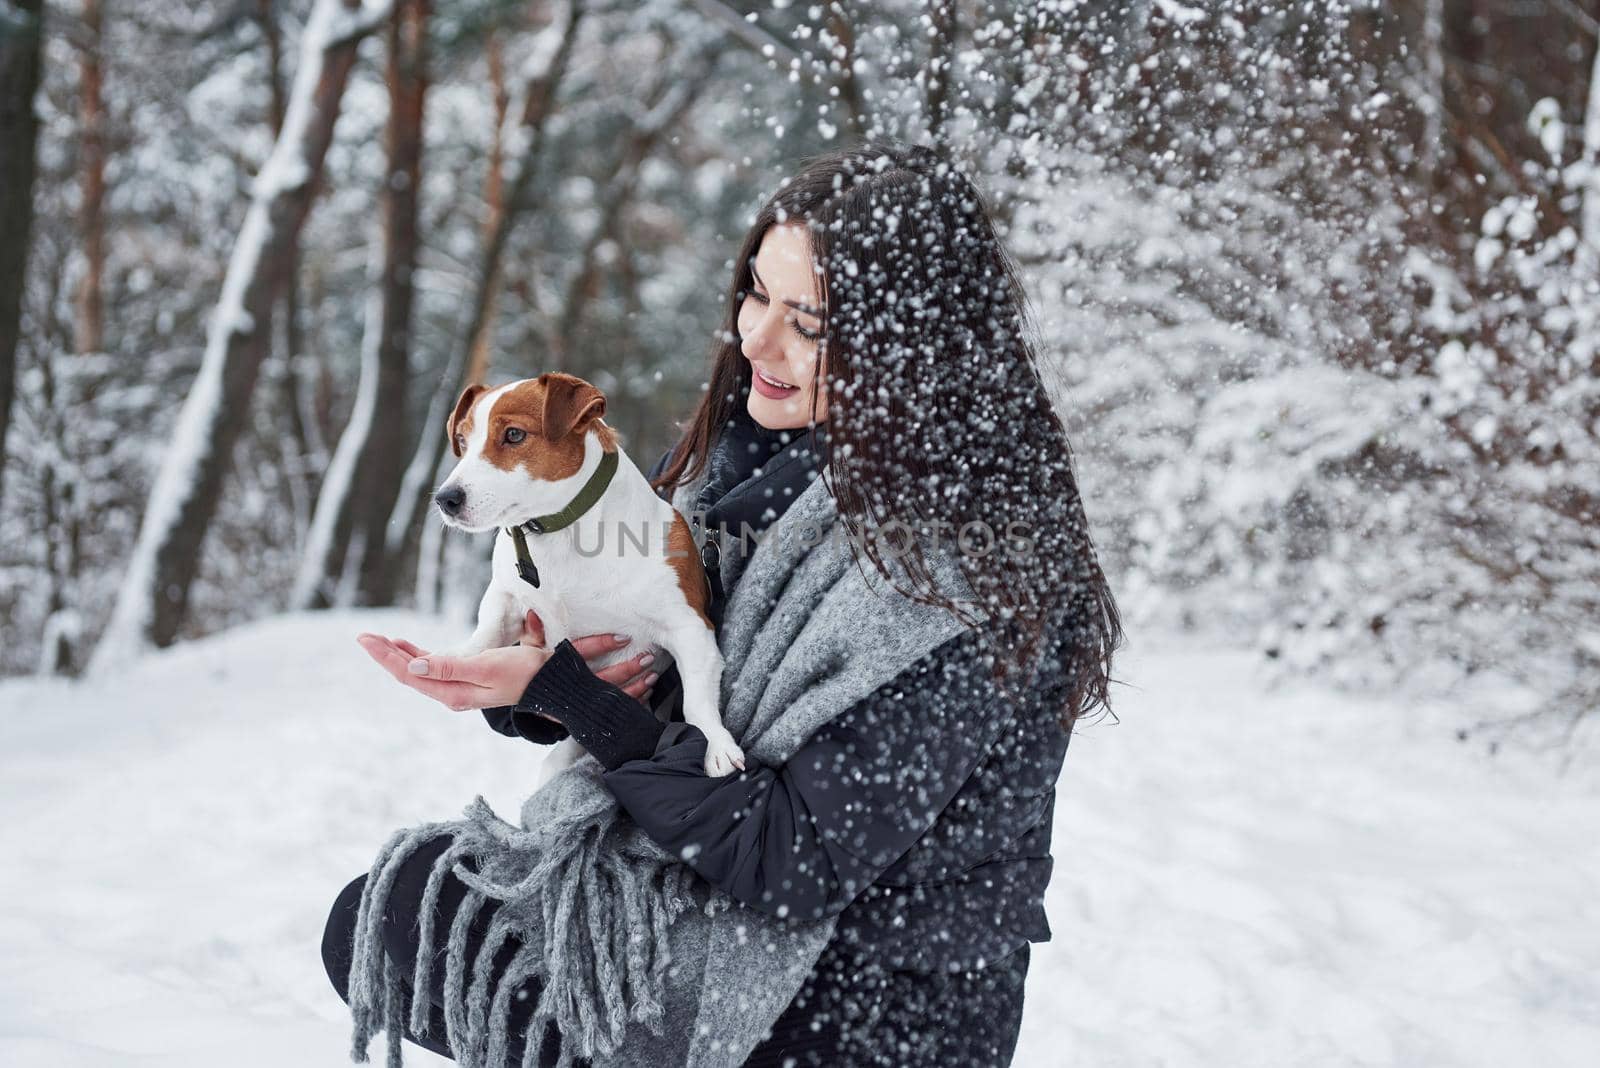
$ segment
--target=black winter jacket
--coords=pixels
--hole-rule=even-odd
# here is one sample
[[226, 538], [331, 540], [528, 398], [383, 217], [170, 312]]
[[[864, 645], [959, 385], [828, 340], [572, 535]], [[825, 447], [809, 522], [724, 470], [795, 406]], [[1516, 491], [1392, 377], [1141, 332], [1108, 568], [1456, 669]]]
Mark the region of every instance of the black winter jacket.
[[[656, 684], [655, 715], [615, 686], [596, 678], [569, 642], [562, 642], [517, 705], [483, 711], [493, 729], [547, 745], [571, 733], [606, 768], [604, 779], [630, 817], [711, 883], [752, 908], [783, 916], [839, 915], [836, 935], [900, 970], [952, 970], [981, 966], [1027, 943], [1051, 939], [1042, 899], [1052, 868], [1050, 849], [1055, 787], [1070, 737], [1054, 719], [1067, 696], [1059, 655], [1045, 659], [1019, 701], [1004, 699], [989, 678], [990, 661], [976, 630], [946, 642], [874, 693], [824, 726], [779, 768], [751, 762], [745, 772], [712, 779], [701, 770], [706, 740], [697, 727], [656, 718], [676, 713], [677, 671], [670, 667]], [[740, 520], [762, 530], [793, 500], [826, 457], [826, 441], [768, 431], [741, 411], [719, 439], [706, 491], [708, 527], [722, 520], [737, 537]], [[985, 746], [974, 741], [983, 734], [999, 739]]]

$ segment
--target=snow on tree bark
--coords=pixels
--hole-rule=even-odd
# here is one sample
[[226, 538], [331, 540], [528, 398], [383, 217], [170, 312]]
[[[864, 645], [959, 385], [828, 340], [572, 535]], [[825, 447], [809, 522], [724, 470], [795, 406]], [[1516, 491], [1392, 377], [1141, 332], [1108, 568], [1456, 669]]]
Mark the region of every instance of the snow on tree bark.
[[[383, 566], [384, 530], [404, 476], [410, 433], [405, 417], [415, 266], [418, 243], [418, 195], [421, 183], [422, 137], [427, 81], [427, 0], [400, 0], [389, 26], [386, 76], [390, 105], [386, 129], [388, 161], [383, 192], [381, 245], [363, 333], [360, 376], [354, 409], [326, 474], [290, 603], [307, 609], [352, 600], [373, 604]], [[355, 589], [333, 593], [340, 573], [353, 572]]]
[[182, 408], [172, 442], [163, 459], [110, 621], [90, 667], [100, 672], [148, 646], [166, 646], [178, 636], [207, 528], [214, 514], [229, 455], [243, 425], [246, 408], [270, 338], [270, 311], [287, 278], [288, 254], [309, 210], [359, 43], [389, 12], [389, 1], [317, 0], [302, 36], [300, 61], [282, 130], [253, 186], [251, 203], [230, 262], [210, 328], [201, 368]]

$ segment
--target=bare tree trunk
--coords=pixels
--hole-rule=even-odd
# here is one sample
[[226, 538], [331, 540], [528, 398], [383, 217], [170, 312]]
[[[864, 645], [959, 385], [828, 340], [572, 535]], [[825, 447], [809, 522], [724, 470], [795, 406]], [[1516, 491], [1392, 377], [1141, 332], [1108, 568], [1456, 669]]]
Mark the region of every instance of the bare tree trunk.
[[[386, 79], [391, 97], [386, 133], [388, 159], [383, 192], [381, 260], [363, 338], [361, 375], [354, 409], [325, 476], [292, 600], [297, 607], [324, 607], [348, 597], [368, 605], [381, 576], [385, 529], [405, 471], [409, 433], [405, 421], [410, 326], [413, 306], [424, 110], [427, 82], [426, 40], [429, 0], [398, 0], [389, 28]], [[355, 589], [335, 593], [341, 573], [356, 571]]]
[[392, 29], [389, 74], [393, 104], [389, 127], [390, 174], [385, 224], [388, 233], [383, 278], [383, 324], [379, 348], [378, 419], [368, 445], [353, 507], [355, 529], [361, 532], [365, 550], [358, 574], [358, 597], [365, 604], [388, 603], [374, 598], [384, 591], [386, 528], [406, 470], [411, 434], [406, 421], [411, 329], [414, 302], [425, 97], [428, 84], [427, 30], [430, 0], [403, 0]]
[[387, 4], [376, 3], [365, 9], [350, 0], [316, 0], [302, 38], [301, 59], [282, 132], [255, 183], [252, 201], [228, 267], [219, 304], [212, 319], [201, 369], [184, 405], [145, 512], [115, 608], [94, 659], [95, 670], [103, 670], [145, 647], [171, 644], [183, 622], [206, 531], [213, 516], [230, 451], [245, 421], [244, 416], [270, 337], [270, 314], [287, 278], [288, 252], [309, 211], [360, 39], [387, 14]]
[[[264, 372], [276, 396], [276, 403], [287, 426], [286, 436], [276, 445], [283, 471], [286, 502], [293, 518], [298, 548], [302, 550], [314, 507], [315, 488], [309, 467], [312, 453], [302, 412], [305, 405], [301, 395], [305, 385], [299, 364], [298, 241], [287, 253], [288, 265], [282, 302], [273, 315], [276, 334]], [[283, 76], [283, 36], [277, 20], [276, 0], [257, 0], [256, 18], [266, 47], [269, 97], [269, 122], [275, 139], [281, 133], [288, 103]]]
[[3, 491], [4, 445], [14, 395], [16, 354], [20, 331], [21, 296], [24, 287], [32, 221], [38, 123], [33, 104], [41, 78], [42, 0], [15, 0], [9, 11], [0, 12], [0, 145], [6, 146], [0, 154], [0, 491]]
[[[72, 352], [78, 355], [98, 354], [105, 350], [103, 285], [105, 254], [103, 205], [106, 191], [106, 143], [103, 66], [104, 12], [100, 0], [84, 0], [80, 14], [78, 102], [78, 236], [84, 267], [73, 295]], [[77, 660], [79, 588], [84, 527], [94, 521], [91, 501], [75, 478], [61, 476], [51, 467], [44, 472], [45, 493], [49, 498], [45, 529], [50, 549], [46, 559], [50, 578], [45, 650], [40, 662], [41, 671], [64, 674], [72, 671]], [[76, 456], [80, 447], [66, 419], [56, 425], [61, 435], [52, 442], [61, 457]], [[95, 392], [93, 380], [82, 380], [83, 394], [57, 400], [53, 403], [93, 405]]]
[[[505, 125], [510, 105], [510, 97], [506, 83], [502, 52], [497, 40], [492, 38], [488, 43], [488, 64], [495, 118], [495, 129], [492, 138], [485, 189], [486, 215], [484, 225], [484, 236], [487, 243], [498, 228], [506, 211], [504, 183]], [[479, 331], [468, 360], [464, 382], [482, 382], [487, 375], [493, 330], [489, 328]], [[484, 284], [488, 287], [484, 317], [486, 323], [493, 324], [500, 285], [500, 264], [497, 260], [490, 268], [490, 273]]]
[[106, 160], [103, 93], [103, 74], [101, 54], [103, 15], [100, 0], [84, 0], [81, 18], [85, 31], [80, 62], [80, 189], [79, 222], [85, 265], [85, 271], [76, 294], [75, 349], [78, 353], [97, 353], [104, 349], [103, 279], [104, 271], [104, 237], [103, 210]]
[[387, 544], [382, 572], [372, 594], [377, 603], [393, 603], [394, 595], [415, 554], [418, 531], [445, 445], [444, 420], [463, 384], [462, 376], [482, 334], [488, 329], [491, 298], [507, 242], [536, 174], [547, 119], [553, 113], [556, 93], [567, 65], [585, 11], [582, 0], [570, 0], [563, 16], [546, 28], [524, 75], [524, 87], [518, 113], [511, 118], [507, 140], [520, 145], [514, 175], [505, 193], [505, 210], [482, 252], [471, 306], [462, 335], [441, 377], [441, 386], [431, 400], [420, 441], [409, 463], [387, 527]]

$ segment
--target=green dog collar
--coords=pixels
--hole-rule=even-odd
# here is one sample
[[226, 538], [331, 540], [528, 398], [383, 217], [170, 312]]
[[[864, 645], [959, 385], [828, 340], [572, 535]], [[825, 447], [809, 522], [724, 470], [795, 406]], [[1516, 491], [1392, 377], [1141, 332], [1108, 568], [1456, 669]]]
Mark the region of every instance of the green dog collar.
[[557, 512], [535, 517], [515, 526], [506, 529], [513, 539], [518, 559], [518, 572], [522, 578], [536, 588], [540, 585], [539, 576], [528, 549], [525, 531], [537, 534], [551, 533], [572, 524], [596, 504], [607, 488], [619, 465], [619, 452], [614, 451], [604, 452], [596, 469], [577, 494], [566, 506]]

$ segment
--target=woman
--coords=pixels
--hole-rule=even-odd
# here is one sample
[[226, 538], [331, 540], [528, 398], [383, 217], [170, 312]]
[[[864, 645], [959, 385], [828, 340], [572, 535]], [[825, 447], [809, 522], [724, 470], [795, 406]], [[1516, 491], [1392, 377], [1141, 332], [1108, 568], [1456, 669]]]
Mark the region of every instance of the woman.
[[[804, 580], [806, 561], [774, 582], [767, 573], [741, 584], [753, 537], [783, 521], [793, 502], [826, 496], [849, 535], [849, 554], [867, 579], [881, 574], [904, 599], [960, 622], [895, 662], [896, 618], [873, 632], [874, 601], [858, 599], [855, 617], [819, 608], [797, 633], [847, 650], [860, 619], [866, 660], [883, 659], [900, 670], [857, 700], [829, 708], [786, 758], [713, 780], [699, 771], [705, 741], [696, 728], [669, 719], [679, 693], [672, 668], [658, 681], [642, 659], [592, 672], [585, 662], [617, 646], [595, 634], [544, 649], [536, 618], [523, 645], [460, 659], [433, 656], [403, 640], [363, 636], [363, 645], [395, 678], [456, 708], [481, 707], [494, 730], [544, 745], [572, 734], [596, 760], [615, 805], [698, 880], [764, 917], [829, 921], [828, 935], [793, 997], [743, 1064], [1008, 1065], [1017, 1042], [1030, 944], [1051, 937], [1043, 908], [1055, 787], [1074, 720], [1096, 706], [1106, 707], [1111, 657], [1122, 631], [1088, 534], [1064, 430], [1039, 380], [1021, 285], [977, 190], [935, 151], [888, 141], [815, 158], [764, 205], [741, 250], [708, 391], [681, 441], [652, 467], [651, 484], [701, 521], [719, 635], [769, 632], [747, 621]], [[407, 1037], [448, 1057], [463, 965], [500, 984], [511, 1036], [506, 1063], [523, 1064], [525, 1028], [542, 1064], [554, 1064], [563, 1040], [527, 967], [507, 969], [519, 952], [488, 900], [434, 862], [454, 846], [443, 833], [385, 871], [384, 949], [399, 974], [420, 976], [429, 996], [414, 1003]], [[330, 976], [344, 997], [356, 915], [369, 875], [349, 884], [331, 913], [323, 948]], [[460, 927], [466, 947], [452, 988], [443, 950], [418, 957], [418, 920], [429, 930]], [[957, 545], [965, 598], [938, 578]], [[753, 581], [771, 582], [769, 597], [740, 596]], [[784, 648], [764, 653], [786, 669]]]

